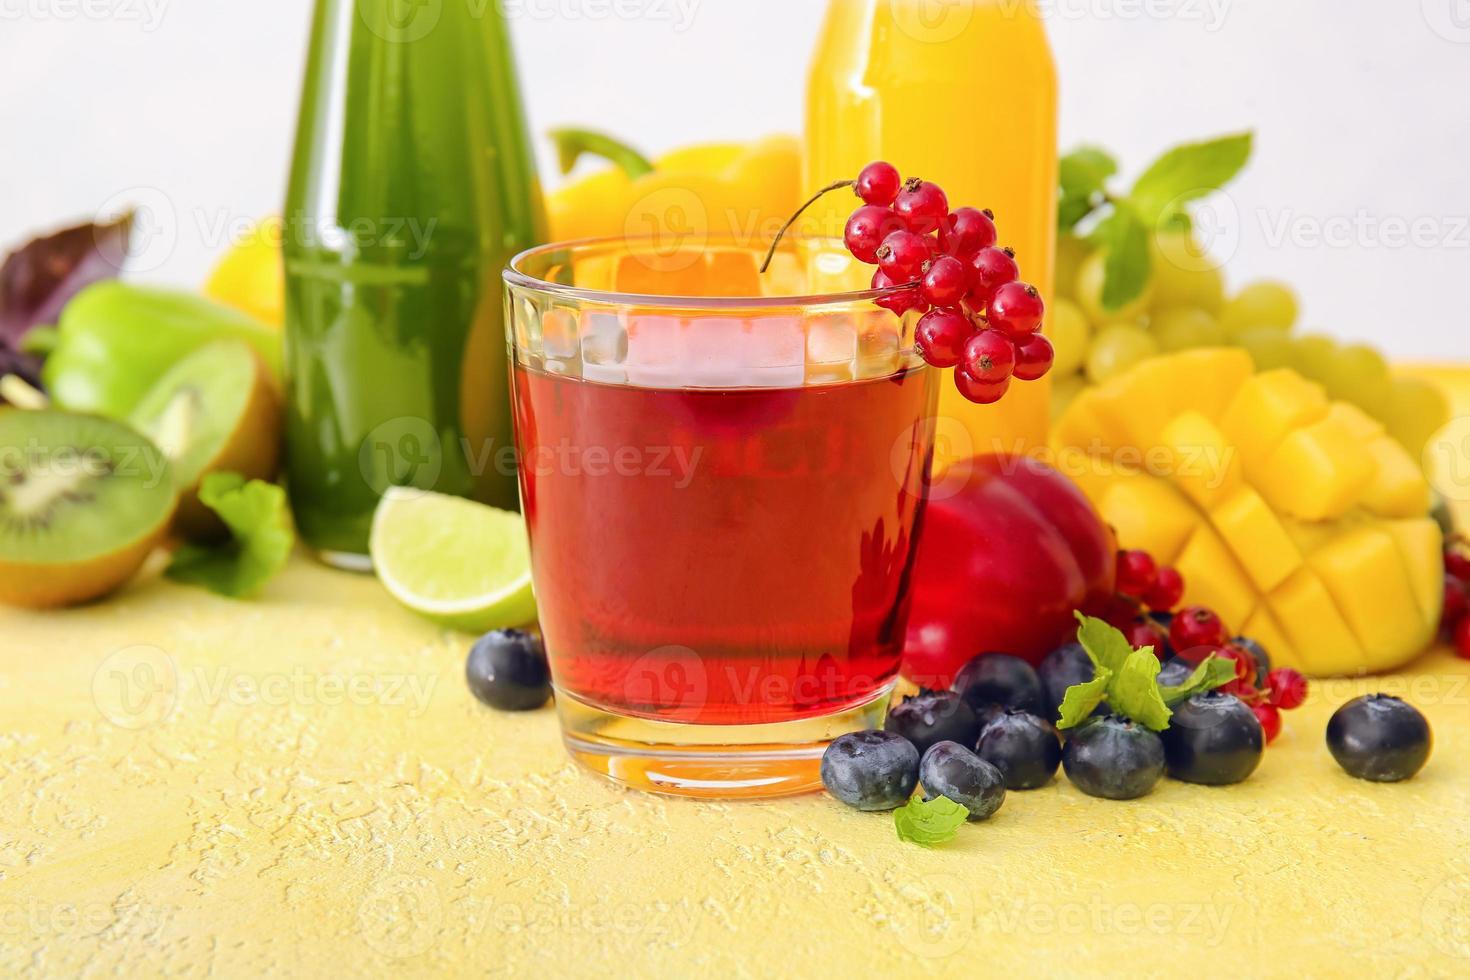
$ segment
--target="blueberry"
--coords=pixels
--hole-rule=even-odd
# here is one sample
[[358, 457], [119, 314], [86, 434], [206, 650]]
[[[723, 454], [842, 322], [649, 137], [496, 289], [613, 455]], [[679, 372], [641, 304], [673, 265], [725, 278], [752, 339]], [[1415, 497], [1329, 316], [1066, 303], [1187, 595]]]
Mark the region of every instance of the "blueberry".
[[1272, 660], [1266, 649], [1256, 640], [1242, 636], [1236, 636], [1231, 640], [1231, 644], [1250, 653], [1256, 662], [1256, 688], [1264, 690], [1267, 683], [1267, 676], [1272, 669]]
[[996, 767], [977, 756], [966, 747], [951, 741], [942, 741], [932, 746], [924, 755], [920, 764], [920, 780], [929, 801], [941, 795], [968, 808], [970, 821], [984, 820], [998, 810], [1004, 801], [1006, 791], [1003, 776]]
[[1131, 721], [1113, 716], [1086, 721], [1070, 734], [1063, 751], [1063, 767], [1070, 781], [1088, 795], [1117, 800], [1134, 799], [1148, 794], [1163, 776], [1165, 765], [1163, 744], [1155, 733]]
[[1398, 698], [1382, 694], [1370, 694], [1349, 701], [1337, 710], [1329, 721], [1326, 732], [1327, 746], [1340, 766], [1353, 777], [1380, 782], [1397, 782], [1412, 777], [1421, 769], [1430, 755], [1433, 739], [1428, 721], [1419, 710]]
[[983, 728], [976, 749], [977, 754], [1001, 771], [1007, 789], [1022, 790], [1042, 787], [1051, 780], [1061, 762], [1062, 748], [1060, 738], [1054, 726], [1038, 716], [1015, 709], [1010, 709]]
[[1184, 683], [1193, 673], [1197, 665], [1178, 657], [1174, 657], [1164, 662], [1157, 677], [1157, 684], [1166, 687], [1177, 687]]
[[982, 735], [988, 725], [999, 717], [1011, 710], [1002, 705], [994, 703], [988, 703], [973, 709], [977, 719], [978, 727], [978, 732]]
[[1008, 708], [1017, 708], [1037, 714], [1045, 714], [1046, 706], [1041, 681], [1035, 669], [1026, 660], [1003, 653], [983, 653], [968, 662], [959, 672], [951, 688], [973, 707], [996, 702]]
[[884, 726], [885, 730], [908, 739], [921, 755], [932, 745], [947, 740], [971, 746], [978, 737], [980, 725], [974, 710], [957, 695], [951, 692], [922, 689], [918, 695], [906, 698], [890, 709]]
[[918, 781], [920, 757], [913, 744], [901, 736], [888, 732], [868, 730], [845, 734], [832, 741], [823, 754], [820, 766], [821, 779], [828, 792], [837, 799], [860, 810], [871, 811], [890, 810], [902, 805], [910, 798]]
[[[1072, 686], [1092, 680], [1095, 675], [1095, 669], [1091, 660], [1080, 644], [1073, 642], [1056, 648], [1043, 659], [1038, 669], [1039, 679], [1043, 688], [1044, 716], [1050, 719], [1056, 719], [1067, 689]], [[1099, 713], [1106, 714], [1106, 709], [1100, 707]]]
[[552, 695], [550, 672], [543, 644], [538, 637], [520, 630], [497, 630], [484, 635], [472, 646], [466, 662], [466, 678], [471, 692], [482, 702], [497, 709], [509, 711], [533, 710], [544, 705]]
[[1234, 696], [1216, 690], [1195, 695], [1174, 707], [1169, 727], [1162, 734], [1169, 775], [1181, 781], [1209, 785], [1226, 785], [1242, 782], [1257, 768], [1264, 754], [1265, 736], [1263, 727], [1251, 708]]
[[1155, 612], [1149, 614], [1150, 618], [1161, 627], [1164, 638], [1163, 642], [1156, 651], [1164, 660], [1177, 654], [1168, 639], [1169, 632], [1176, 614], [1169, 612]]

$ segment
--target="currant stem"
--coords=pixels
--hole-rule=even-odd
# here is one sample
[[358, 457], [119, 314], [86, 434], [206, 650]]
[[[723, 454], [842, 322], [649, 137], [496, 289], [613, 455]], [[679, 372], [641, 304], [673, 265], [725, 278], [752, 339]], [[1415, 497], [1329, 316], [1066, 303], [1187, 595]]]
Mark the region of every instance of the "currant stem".
[[856, 182], [850, 179], [834, 182], [819, 190], [790, 217], [778, 232], [771, 244], [759, 271], [762, 275], [767, 271], [774, 257], [777, 247], [786, 233], [802, 215], [807, 210], [826, 194], [840, 189], [853, 187]]

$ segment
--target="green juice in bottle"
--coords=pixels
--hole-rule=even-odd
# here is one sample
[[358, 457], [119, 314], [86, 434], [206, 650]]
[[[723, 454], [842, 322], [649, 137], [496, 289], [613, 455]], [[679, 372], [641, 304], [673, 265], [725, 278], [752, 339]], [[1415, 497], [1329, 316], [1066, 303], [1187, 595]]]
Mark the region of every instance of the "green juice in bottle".
[[401, 484], [467, 497], [508, 509], [518, 506], [499, 273], [510, 256], [545, 237], [542, 205], [506, 27], [497, 3], [478, 0], [317, 0], [285, 216], [287, 428], [287, 478], [295, 518], [304, 541], [331, 564], [365, 569], [371, 515], [385, 488]]

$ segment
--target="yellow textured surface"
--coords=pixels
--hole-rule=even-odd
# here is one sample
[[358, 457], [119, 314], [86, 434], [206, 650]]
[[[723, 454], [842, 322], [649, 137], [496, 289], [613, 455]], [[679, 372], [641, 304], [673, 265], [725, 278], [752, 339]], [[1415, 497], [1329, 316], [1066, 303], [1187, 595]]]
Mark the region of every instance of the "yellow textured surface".
[[[1466, 975], [1470, 964], [1470, 664], [1438, 651], [1394, 677], [1318, 682], [1256, 774], [1243, 786], [1208, 790], [1165, 781], [1151, 797], [1125, 804], [1088, 799], [1065, 782], [1009, 797], [1000, 814], [933, 853], [896, 841], [890, 816], [852, 812], [821, 796], [743, 805], [673, 800], [621, 791], [574, 769], [561, 749], [552, 712], [504, 716], [476, 706], [461, 681], [466, 638], [428, 626], [397, 607], [375, 582], [296, 561], [258, 603], [235, 603], [149, 579], [108, 604], [51, 615], [0, 611], [8, 667], [0, 676], [0, 973], [238, 975], [271, 969], [321, 975], [415, 976], [462, 969], [495, 975], [893, 975], [910, 970], [1039, 975]], [[1425, 710], [1438, 740], [1428, 768], [1411, 783], [1383, 786], [1349, 779], [1322, 745], [1324, 724], [1337, 704], [1371, 689], [1403, 694]]]

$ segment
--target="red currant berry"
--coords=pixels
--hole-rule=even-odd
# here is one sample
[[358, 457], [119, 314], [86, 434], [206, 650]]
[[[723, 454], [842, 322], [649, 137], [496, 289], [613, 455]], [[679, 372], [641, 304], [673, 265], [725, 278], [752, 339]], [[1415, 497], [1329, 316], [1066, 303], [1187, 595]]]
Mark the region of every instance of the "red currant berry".
[[1444, 599], [1442, 609], [1441, 630], [1448, 637], [1470, 609], [1470, 592], [1462, 580], [1451, 574], [1446, 574], [1444, 586]]
[[1470, 659], [1470, 615], [1461, 618], [1454, 631], [1453, 636], [1454, 647], [1458, 656], [1465, 659]]
[[988, 320], [991, 325], [1019, 340], [1034, 333], [1040, 328], [1044, 312], [1044, 305], [1039, 292], [1034, 286], [1020, 282], [1011, 282], [1002, 285], [997, 289], [988, 307]]
[[1193, 606], [1180, 611], [1173, 619], [1170, 629], [1170, 643], [1181, 656], [1193, 648], [1223, 646], [1228, 638], [1228, 634], [1218, 615], [1205, 607]]
[[1168, 612], [1173, 610], [1182, 599], [1185, 587], [1183, 577], [1175, 568], [1166, 566], [1159, 569], [1154, 585], [1144, 596], [1145, 602], [1151, 610], [1158, 612]]
[[1006, 392], [1010, 384], [1009, 378], [996, 382], [985, 382], [975, 378], [961, 365], [955, 368], [954, 377], [956, 387], [967, 400], [977, 404], [992, 404], [1000, 400]]
[[1162, 659], [1164, 654], [1165, 633], [1160, 625], [1148, 617], [1141, 617], [1134, 620], [1123, 632], [1131, 647], [1136, 650], [1140, 650], [1146, 647], [1152, 647], [1154, 653]]
[[915, 336], [916, 344], [926, 363], [938, 368], [950, 368], [959, 364], [964, 353], [967, 342], [976, 331], [972, 322], [961, 312], [948, 309], [935, 309], [925, 314], [917, 324]]
[[928, 264], [922, 280], [922, 292], [925, 300], [933, 306], [950, 307], [960, 305], [969, 290], [970, 281], [968, 270], [962, 261], [951, 256], [942, 255]]
[[903, 185], [894, 202], [893, 209], [907, 224], [909, 230], [922, 234], [929, 234], [937, 230], [949, 211], [948, 200], [943, 190], [936, 184], [916, 178], [910, 178]]
[[1155, 561], [1147, 552], [1140, 550], [1125, 550], [1118, 552], [1116, 562], [1116, 587], [1118, 591], [1135, 599], [1142, 599], [1155, 584], [1158, 570]]
[[1276, 707], [1269, 704], [1256, 704], [1251, 706], [1253, 711], [1263, 727], [1267, 744], [1272, 743], [1279, 736], [1282, 726], [1282, 719], [1279, 711]]
[[890, 294], [874, 300], [874, 304], [901, 317], [910, 311], [924, 309], [926, 306], [918, 288], [910, 284], [897, 284], [887, 277], [881, 270], [875, 270], [871, 283], [871, 288], [877, 290], [893, 290]]
[[1255, 658], [1249, 651], [1230, 645], [1219, 650], [1218, 654], [1223, 657], [1234, 661], [1236, 670], [1236, 679], [1254, 690], [1257, 671], [1257, 666]]
[[1284, 710], [1292, 710], [1299, 707], [1305, 702], [1308, 691], [1308, 681], [1302, 674], [1292, 668], [1278, 668], [1269, 672], [1267, 676], [1270, 704]]
[[989, 306], [997, 291], [1004, 284], [1015, 281], [1019, 275], [1019, 268], [1014, 258], [1014, 251], [1008, 248], [989, 247], [979, 250], [969, 261], [972, 273], [972, 287], [967, 299], [976, 310], [983, 310]]
[[979, 332], [970, 337], [965, 345], [962, 363], [967, 374], [979, 382], [992, 384], [1001, 382], [1011, 377], [1016, 360], [1015, 345], [1007, 338], [995, 331], [986, 329]]
[[1217, 688], [1220, 692], [1234, 696], [1248, 705], [1262, 703], [1261, 693], [1250, 683], [1241, 680], [1237, 678]]
[[890, 163], [880, 161], [868, 164], [859, 174], [854, 184], [855, 193], [868, 205], [886, 208], [892, 205], [901, 187], [902, 183], [899, 171]]
[[1172, 631], [1171, 629], [1170, 646], [1175, 650], [1175, 655], [1193, 665], [1198, 666], [1212, 655], [1224, 658], [1226, 649], [1223, 645], [1209, 645], [1197, 646], [1181, 650], [1173, 646]]
[[1444, 563], [1446, 571], [1462, 581], [1470, 582], [1470, 556], [1455, 543], [1446, 548], [1444, 556]]
[[879, 268], [894, 282], [910, 282], [918, 280], [923, 273], [923, 267], [931, 258], [930, 246], [931, 238], [900, 229], [887, 236], [876, 252]]
[[1055, 350], [1049, 339], [1037, 332], [1017, 343], [1018, 356], [1015, 376], [1021, 381], [1035, 381], [1046, 375], [1054, 364]]
[[1141, 611], [1137, 603], [1125, 596], [1115, 593], [1104, 601], [1102, 608], [1098, 611], [1097, 616], [1121, 632], [1126, 632], [1138, 617]]
[[940, 223], [938, 243], [943, 253], [967, 260], [981, 249], [993, 246], [997, 239], [997, 231], [991, 216], [988, 212], [969, 207], [961, 207], [951, 213]]
[[877, 250], [889, 234], [903, 228], [903, 221], [889, 209], [870, 205], [865, 205], [856, 209], [848, 219], [844, 232], [844, 242], [851, 254], [860, 261], [867, 264], [877, 264]]

